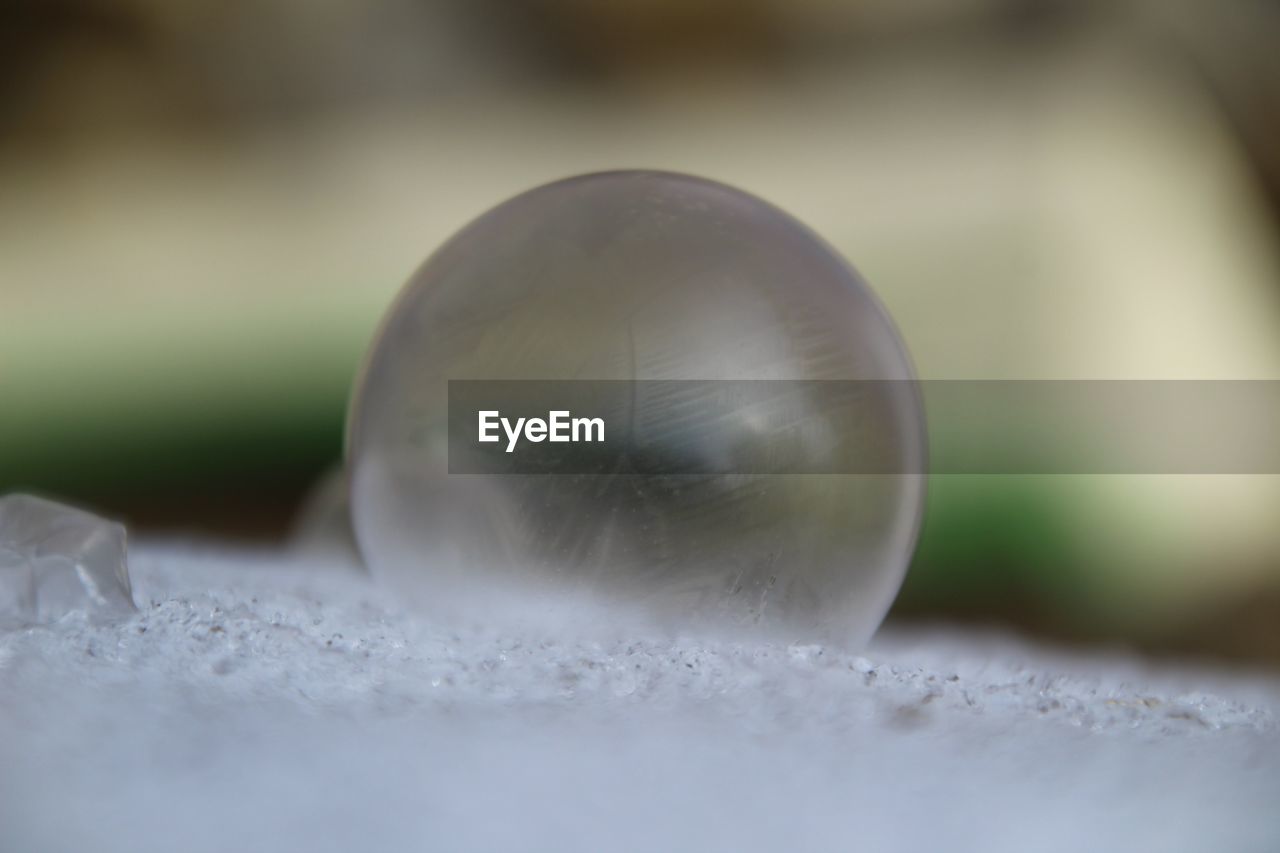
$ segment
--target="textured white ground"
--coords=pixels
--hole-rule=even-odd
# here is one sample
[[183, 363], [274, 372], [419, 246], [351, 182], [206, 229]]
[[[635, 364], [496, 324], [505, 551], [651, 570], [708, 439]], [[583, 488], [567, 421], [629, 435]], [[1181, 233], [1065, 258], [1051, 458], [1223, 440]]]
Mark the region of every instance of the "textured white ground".
[[131, 555], [138, 616], [115, 625], [94, 626], [74, 617], [52, 626], [0, 633], [0, 851], [273, 851], [480, 850], [601, 851], [955, 850], [1280, 851], [1280, 682], [1275, 675], [1218, 672], [1205, 667], [1152, 667], [1123, 656], [1072, 657], [1006, 640], [949, 632], [881, 637], [863, 657], [821, 648], [662, 639], [599, 643], [550, 637], [445, 632], [404, 611], [357, 573], [272, 556], [153, 545]]

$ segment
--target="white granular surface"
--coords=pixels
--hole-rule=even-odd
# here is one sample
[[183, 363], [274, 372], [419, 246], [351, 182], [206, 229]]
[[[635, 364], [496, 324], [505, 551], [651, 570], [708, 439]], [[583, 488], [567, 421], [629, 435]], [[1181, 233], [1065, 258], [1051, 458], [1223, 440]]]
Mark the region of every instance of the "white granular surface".
[[826, 648], [665, 638], [602, 641], [441, 629], [404, 610], [357, 572], [272, 555], [152, 545], [132, 555], [137, 617], [98, 627], [73, 616], [52, 626], [0, 633], [0, 851], [289, 851], [468, 850], [607, 851], [955, 850], [1280, 851], [1280, 677], [1273, 673], [1224, 673], [1207, 666], [1155, 668], [1123, 655], [1071, 656], [1001, 639], [950, 631], [882, 636], [863, 656]]

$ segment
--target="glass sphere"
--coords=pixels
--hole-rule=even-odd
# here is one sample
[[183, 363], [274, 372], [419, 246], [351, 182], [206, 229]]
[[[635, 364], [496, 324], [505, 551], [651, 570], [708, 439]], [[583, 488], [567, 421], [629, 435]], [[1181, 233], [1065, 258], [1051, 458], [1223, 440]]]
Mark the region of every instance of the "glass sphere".
[[[585, 617], [618, 625], [645, 622], [680, 632], [857, 645], [871, 636], [897, 593], [916, 542], [923, 504], [924, 423], [909, 358], [889, 317], [858, 274], [826, 244], [792, 217], [756, 197], [708, 180], [650, 170], [577, 176], [525, 192], [482, 215], [444, 244], [412, 277], [388, 313], [367, 357], [348, 416], [347, 455], [353, 527], [370, 573], [439, 619], [506, 625], [513, 620], [567, 625]], [[902, 392], [871, 396], [879, 451], [892, 459], [881, 472], [748, 472], [728, 466], [695, 474], [614, 472], [605, 474], [449, 473], [448, 383], [452, 380], [889, 380]], [[765, 457], [782, 442], [823, 433], [810, 455], [839, 451], [844, 429], [819, 406], [792, 396], [777, 428], [752, 423], [750, 453]], [[661, 396], [635, 399], [631, 422], [662, 423], [688, 408]]]

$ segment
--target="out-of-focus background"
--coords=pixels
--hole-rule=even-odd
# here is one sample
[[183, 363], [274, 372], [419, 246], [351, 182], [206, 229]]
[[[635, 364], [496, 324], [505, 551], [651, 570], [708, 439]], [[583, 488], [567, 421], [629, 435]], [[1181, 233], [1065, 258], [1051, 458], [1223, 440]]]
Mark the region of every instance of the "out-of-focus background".
[[[179, 532], [268, 541], [285, 539], [306, 493], [340, 461], [345, 401], [362, 353], [396, 289], [437, 244], [479, 212], [522, 189], [573, 173], [637, 165], [700, 173], [765, 196], [816, 228], [858, 266], [898, 320], [923, 378], [1280, 379], [1280, 4], [1263, 0], [1087, 2], [1063, 0], [436, 0], [254, 0], [9, 0], [0, 10], [0, 493], [22, 488], [88, 504], [152, 533]], [[1280, 478], [1272, 476], [1079, 476], [935, 476], [921, 549], [892, 618], [984, 622], [1081, 642], [1280, 662]]]

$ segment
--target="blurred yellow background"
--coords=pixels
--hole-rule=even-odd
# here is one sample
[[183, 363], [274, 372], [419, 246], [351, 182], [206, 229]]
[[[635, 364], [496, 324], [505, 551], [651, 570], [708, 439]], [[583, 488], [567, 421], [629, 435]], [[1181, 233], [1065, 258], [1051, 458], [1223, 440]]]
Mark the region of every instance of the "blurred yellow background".
[[[653, 167], [705, 175], [759, 194], [811, 225], [858, 266], [898, 320], [923, 378], [1280, 379], [1280, 5], [1272, 2], [1068, 2], [1056, 0], [681, 0], [602, 2], [583, 0], [306, 0], [212, 3], [193, 0], [17, 0], [0, 9], [0, 491], [31, 490], [93, 505], [149, 532], [182, 531], [272, 541], [284, 536], [306, 490], [340, 459], [345, 398], [365, 345], [394, 292], [431, 250], [472, 217], [522, 189], [570, 174], [620, 167]], [[1280, 662], [1280, 478], [1273, 476], [1077, 476], [935, 476], [924, 540], [894, 617], [981, 620], [1074, 639]]]

